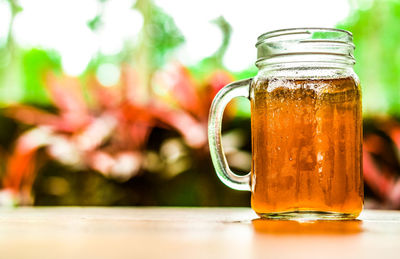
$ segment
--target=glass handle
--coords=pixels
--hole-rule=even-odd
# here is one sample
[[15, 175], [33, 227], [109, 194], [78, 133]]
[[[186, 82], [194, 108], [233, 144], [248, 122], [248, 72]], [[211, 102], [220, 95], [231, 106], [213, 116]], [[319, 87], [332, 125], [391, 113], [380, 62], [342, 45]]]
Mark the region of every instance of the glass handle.
[[223, 150], [221, 138], [221, 127], [224, 110], [227, 104], [235, 97], [245, 97], [249, 99], [249, 87], [252, 79], [247, 79], [239, 81], [227, 85], [218, 92], [214, 99], [210, 110], [208, 126], [208, 133], [210, 153], [216, 172], [219, 178], [224, 184], [233, 189], [250, 191], [250, 173], [243, 176], [235, 174], [229, 167]]

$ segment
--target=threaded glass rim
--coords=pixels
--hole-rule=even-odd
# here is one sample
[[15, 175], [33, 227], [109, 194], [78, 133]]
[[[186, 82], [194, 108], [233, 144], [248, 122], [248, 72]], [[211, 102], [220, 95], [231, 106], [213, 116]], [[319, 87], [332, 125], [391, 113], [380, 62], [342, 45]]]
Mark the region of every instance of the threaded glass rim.
[[342, 33], [343, 35], [347, 35], [349, 38], [349, 42], [352, 42], [353, 37], [352, 33], [346, 30], [334, 28], [314, 27], [301, 27], [299, 28], [291, 28], [275, 30], [269, 31], [258, 36], [257, 39], [256, 47], [264, 41], [271, 38], [289, 35], [300, 34], [309, 34], [315, 32], [331, 32]]
[[354, 64], [355, 60], [353, 54], [355, 47], [353, 43], [353, 37], [351, 32], [342, 29], [309, 27], [310, 28], [293, 28], [270, 31], [258, 36], [256, 45], [257, 49], [257, 60], [256, 65], [263, 63], [268, 60], [275, 62], [284, 61], [279, 57], [286, 57], [284, 62], [303, 62], [326, 61]]

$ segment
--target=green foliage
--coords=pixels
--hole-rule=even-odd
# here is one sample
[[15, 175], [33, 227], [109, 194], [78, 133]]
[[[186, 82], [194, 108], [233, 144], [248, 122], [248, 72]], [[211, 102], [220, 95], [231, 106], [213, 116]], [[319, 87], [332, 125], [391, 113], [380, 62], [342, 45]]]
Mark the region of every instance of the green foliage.
[[[141, 38], [142, 45], [144, 44], [147, 46], [139, 46], [138, 51], [141, 52], [145, 51], [149, 56], [152, 68], [158, 68], [162, 66], [171, 52], [173, 50], [184, 42], [184, 38], [180, 31], [177, 27], [173, 19], [161, 9], [155, 5], [149, 0], [138, 0], [135, 6], [136, 9], [142, 13], [144, 21]], [[140, 55], [143, 53], [136, 53]]]
[[249, 67], [249, 68], [239, 72], [234, 73], [235, 78], [238, 80], [246, 79], [252, 77], [256, 76], [258, 71], [258, 70], [254, 64], [253, 66]]
[[21, 102], [36, 105], [50, 105], [50, 100], [46, 91], [45, 80], [45, 73], [51, 70], [54, 71], [61, 71], [60, 59], [54, 52], [36, 49], [31, 49], [26, 51], [15, 48], [6, 67], [0, 68], [0, 100], [3, 105], [14, 102]]
[[165, 61], [166, 54], [170, 51], [174, 49], [184, 42], [183, 36], [175, 24], [175, 23], [171, 17], [163, 12], [160, 8], [154, 7], [152, 15], [152, 25], [146, 28], [151, 36], [150, 44], [151, 42], [155, 60], [156, 64], [163, 64]]
[[336, 38], [341, 34], [338, 32], [321, 32], [317, 31], [312, 34], [312, 39], [327, 39]]
[[46, 105], [50, 103], [50, 100], [45, 88], [45, 84], [44, 79], [45, 73], [51, 70], [56, 71], [61, 71], [60, 58], [54, 53], [50, 51], [46, 51], [38, 49], [31, 49], [23, 55], [22, 61], [23, 71], [23, 83], [24, 89], [23, 102], [32, 104], [41, 105]]
[[87, 26], [92, 30], [94, 31], [98, 29], [102, 24], [101, 15], [96, 15], [94, 18], [87, 22]]
[[[249, 118], [251, 113], [249, 100], [245, 98], [238, 98], [236, 99], [237, 111], [236, 116], [245, 118]], [[254, 64], [253, 66], [245, 70], [235, 73], [234, 72], [234, 77], [238, 80], [240, 80], [250, 78], [256, 76], [256, 75], [258, 71]]]
[[[355, 55], [357, 62], [355, 69], [360, 78], [361, 84], [363, 88], [363, 94], [364, 110], [366, 114], [387, 113], [398, 116], [400, 115], [400, 14], [400, 2], [387, 0], [378, 1], [372, 1], [371, 7], [365, 10], [357, 8], [354, 9], [351, 16], [337, 27], [353, 32], [354, 42], [356, 46]], [[358, 1], [358, 6], [363, 7], [364, 2]]]
[[221, 31], [222, 35], [222, 41], [220, 47], [210, 56], [205, 58], [194, 66], [190, 68], [196, 78], [203, 78], [207, 75], [218, 69], [223, 69], [223, 58], [229, 45], [232, 29], [229, 23], [225, 19], [224, 17], [219, 17], [212, 21]]
[[19, 2], [15, 0], [8, 0], [9, 4], [10, 4], [11, 10], [14, 16], [16, 16], [14, 15], [22, 11], [23, 10], [21, 6], [17, 3]]
[[10, 44], [13, 47], [8, 47], [3, 50], [6, 50], [1, 52], [5, 53], [3, 63], [0, 67], [0, 102], [1, 106], [6, 105], [13, 102], [17, 102], [21, 101], [23, 93], [23, 87], [21, 81], [21, 56], [19, 52]]

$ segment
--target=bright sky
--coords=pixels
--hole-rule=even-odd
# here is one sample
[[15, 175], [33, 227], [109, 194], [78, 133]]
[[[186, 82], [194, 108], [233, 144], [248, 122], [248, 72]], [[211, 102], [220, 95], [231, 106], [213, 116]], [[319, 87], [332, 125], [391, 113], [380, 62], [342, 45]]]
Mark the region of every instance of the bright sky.
[[[220, 45], [222, 37], [220, 31], [210, 21], [222, 15], [234, 27], [230, 45], [224, 60], [225, 65], [229, 70], [237, 71], [247, 68], [255, 62], [256, 56], [255, 44], [257, 36], [269, 30], [293, 27], [333, 27], [347, 16], [350, 8], [347, 0], [305, 0], [301, 1], [291, 0], [262, 1], [250, 0], [245, 1], [219, 0], [185, 1], [178, 0], [155, 0], [156, 4], [174, 18], [176, 23], [186, 39], [186, 43], [178, 52], [178, 59], [187, 64], [194, 64], [203, 58], [212, 54]], [[118, 53], [122, 48], [124, 41], [130, 40], [134, 41], [142, 25], [143, 21], [141, 14], [130, 8], [136, 0], [109, 0], [105, 9], [104, 18], [104, 27], [99, 34], [93, 33], [87, 26], [87, 22], [94, 18], [99, 7], [97, 0], [20, 0], [23, 11], [16, 16], [13, 34], [18, 44], [23, 47], [41, 47], [55, 50], [60, 53], [63, 67], [68, 74], [77, 75], [83, 72], [93, 56], [99, 51], [105, 54]], [[0, 45], [6, 34], [10, 15], [9, 7], [5, 0], [0, 0]]]

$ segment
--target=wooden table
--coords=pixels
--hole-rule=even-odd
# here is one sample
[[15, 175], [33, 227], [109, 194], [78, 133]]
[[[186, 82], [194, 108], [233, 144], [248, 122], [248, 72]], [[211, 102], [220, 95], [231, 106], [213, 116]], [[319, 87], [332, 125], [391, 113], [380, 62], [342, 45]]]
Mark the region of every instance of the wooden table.
[[0, 209], [0, 258], [138, 258], [310, 258], [400, 258], [400, 211], [364, 211], [359, 220], [342, 222], [328, 221], [315, 222], [271, 221], [253, 220], [257, 217], [250, 209], [244, 208], [107, 208], [51, 207], [47, 208]]

